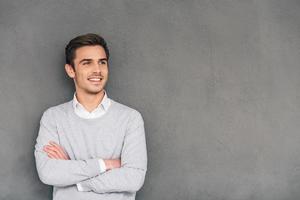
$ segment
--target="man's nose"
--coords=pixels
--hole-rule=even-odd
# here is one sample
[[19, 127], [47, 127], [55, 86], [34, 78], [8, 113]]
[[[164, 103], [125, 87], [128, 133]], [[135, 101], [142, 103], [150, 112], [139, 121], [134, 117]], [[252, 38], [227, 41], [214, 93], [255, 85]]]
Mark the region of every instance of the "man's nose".
[[101, 71], [101, 67], [100, 64], [96, 63], [93, 65], [93, 72], [100, 72]]

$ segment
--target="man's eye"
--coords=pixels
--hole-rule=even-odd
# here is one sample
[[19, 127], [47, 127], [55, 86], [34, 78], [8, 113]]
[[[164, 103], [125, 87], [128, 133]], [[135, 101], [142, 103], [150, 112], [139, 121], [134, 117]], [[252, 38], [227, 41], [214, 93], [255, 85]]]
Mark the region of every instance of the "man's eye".
[[87, 65], [91, 63], [88, 62], [84, 62], [83, 65]]
[[100, 61], [100, 64], [104, 65], [108, 62], [105, 61]]

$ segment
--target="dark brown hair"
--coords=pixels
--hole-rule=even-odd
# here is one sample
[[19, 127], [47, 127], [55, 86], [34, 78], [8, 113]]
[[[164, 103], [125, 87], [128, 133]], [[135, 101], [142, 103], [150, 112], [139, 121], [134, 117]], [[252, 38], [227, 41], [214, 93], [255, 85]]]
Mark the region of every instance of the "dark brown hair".
[[108, 49], [106, 41], [100, 36], [96, 34], [92, 33], [88, 33], [88, 34], [81, 35], [76, 37], [71, 40], [70, 41], [65, 48], [65, 50], [66, 64], [70, 64], [74, 69], [74, 63], [75, 53], [76, 49], [77, 49], [84, 46], [95, 46], [97, 45], [102, 46], [106, 54], [107, 60], [109, 59], [109, 49]]

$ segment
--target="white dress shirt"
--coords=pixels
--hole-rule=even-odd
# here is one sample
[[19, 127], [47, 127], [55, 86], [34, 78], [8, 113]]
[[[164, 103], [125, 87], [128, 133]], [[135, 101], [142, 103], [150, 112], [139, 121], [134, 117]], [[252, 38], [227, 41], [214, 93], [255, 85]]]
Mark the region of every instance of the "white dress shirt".
[[[108, 92], [104, 91], [104, 96], [102, 100], [98, 106], [91, 112], [87, 111], [82, 104], [79, 103], [76, 97], [76, 93], [74, 93], [73, 101], [73, 105], [74, 111], [79, 117], [86, 119], [92, 119], [100, 117], [106, 113], [109, 108], [111, 104], [111, 102], [107, 95], [107, 93]], [[106, 166], [103, 159], [100, 158], [99, 160], [100, 172], [102, 173], [106, 171]], [[85, 191], [85, 190], [78, 182], [77, 187], [78, 191]]]
[[105, 90], [104, 93], [105, 93], [103, 98], [99, 105], [98, 105], [96, 109], [95, 109], [91, 112], [87, 111], [83, 106], [83, 105], [79, 103], [76, 97], [76, 93], [74, 94], [73, 103], [73, 107], [75, 112], [79, 117], [87, 119], [91, 119], [100, 117], [105, 114], [109, 107], [110, 107], [111, 103], [110, 99], [108, 98], [107, 93]]

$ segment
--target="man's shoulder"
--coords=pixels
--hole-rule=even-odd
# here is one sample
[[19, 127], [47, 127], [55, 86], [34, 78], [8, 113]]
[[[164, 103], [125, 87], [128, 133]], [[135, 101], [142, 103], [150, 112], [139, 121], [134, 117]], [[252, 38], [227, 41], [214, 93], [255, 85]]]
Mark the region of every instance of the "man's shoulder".
[[141, 116], [141, 114], [138, 110], [134, 108], [124, 104], [111, 99], [111, 102], [113, 106], [112, 106], [115, 111], [120, 114], [124, 114], [128, 116], [134, 117], [139, 116]]
[[112, 106], [115, 111], [115, 112], [117, 115], [117, 117], [120, 117], [124, 119], [128, 122], [128, 126], [134, 129], [136, 127], [140, 126], [144, 124], [144, 122], [143, 118], [141, 114], [138, 110], [134, 108], [123, 104], [115, 101], [112, 101]]
[[53, 106], [50, 107], [44, 111], [44, 115], [47, 114], [52, 115], [61, 116], [67, 113], [68, 110], [71, 105], [72, 107], [72, 101], [67, 101], [69, 102], [66, 102]]

